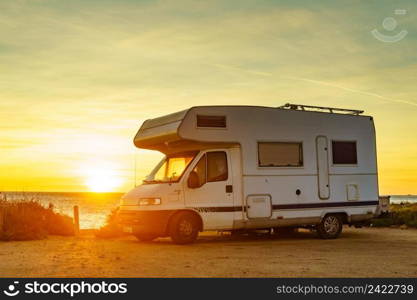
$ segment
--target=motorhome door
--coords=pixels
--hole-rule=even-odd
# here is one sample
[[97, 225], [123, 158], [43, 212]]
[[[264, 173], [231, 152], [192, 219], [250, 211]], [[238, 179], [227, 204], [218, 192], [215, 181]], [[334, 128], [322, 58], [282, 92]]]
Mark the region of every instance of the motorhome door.
[[223, 228], [232, 227], [234, 210], [233, 201], [233, 196], [232, 173], [230, 161], [230, 154], [228, 150], [210, 150], [200, 155], [196, 162], [192, 167], [185, 182], [185, 206], [194, 208], [201, 212], [204, 216], [205, 221], [210, 228]]
[[316, 139], [317, 164], [317, 169], [318, 175], [317, 173], [318, 185], [318, 194], [320, 199], [327, 199], [330, 197], [329, 174], [328, 150], [328, 142], [327, 137], [323, 136], [318, 136]]

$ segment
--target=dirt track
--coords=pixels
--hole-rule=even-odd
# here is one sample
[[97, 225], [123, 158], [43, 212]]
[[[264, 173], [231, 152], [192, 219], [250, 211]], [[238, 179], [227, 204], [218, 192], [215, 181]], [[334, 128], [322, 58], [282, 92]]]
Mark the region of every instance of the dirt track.
[[303, 231], [291, 237], [246, 236], [235, 238], [228, 236], [220, 236], [215, 233], [205, 233], [196, 244], [185, 246], [173, 245], [169, 239], [161, 239], [147, 243], [142, 243], [131, 237], [109, 240], [97, 239], [90, 235], [76, 237], [51, 237], [46, 240], [22, 242], [0, 242], [0, 276], [7, 277], [53, 276], [64, 277], [211, 277], [387, 277], [417, 277], [417, 230], [413, 229], [404, 230], [388, 228], [381, 229], [373, 228], [352, 229], [344, 227], [344, 232], [338, 240], [321, 240], [316, 238], [313, 232]]

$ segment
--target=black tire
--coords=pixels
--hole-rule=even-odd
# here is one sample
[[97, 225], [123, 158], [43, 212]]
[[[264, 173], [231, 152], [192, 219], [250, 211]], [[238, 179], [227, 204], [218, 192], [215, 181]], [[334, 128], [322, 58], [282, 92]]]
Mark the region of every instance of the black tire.
[[172, 240], [176, 244], [189, 244], [194, 242], [197, 238], [199, 231], [199, 222], [198, 218], [194, 214], [187, 212], [181, 212], [175, 215], [174, 215], [170, 222], [169, 227], [169, 234]]
[[337, 238], [341, 234], [343, 226], [343, 222], [341, 216], [336, 214], [327, 214], [316, 227], [317, 231], [319, 237], [323, 239], [333, 239]]
[[158, 235], [151, 233], [134, 233], [135, 237], [139, 240], [145, 242], [151, 241], [159, 237], [158, 236]]

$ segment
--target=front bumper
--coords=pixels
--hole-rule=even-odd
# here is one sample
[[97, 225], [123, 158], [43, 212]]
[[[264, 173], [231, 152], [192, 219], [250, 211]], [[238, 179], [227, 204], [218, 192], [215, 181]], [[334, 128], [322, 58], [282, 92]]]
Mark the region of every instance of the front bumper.
[[139, 233], [149, 233], [157, 235], [162, 237], [168, 235], [168, 225], [170, 218], [175, 212], [174, 210], [123, 210], [123, 209], [119, 211], [117, 218], [119, 224], [121, 225], [125, 232], [129, 232], [134, 234]]

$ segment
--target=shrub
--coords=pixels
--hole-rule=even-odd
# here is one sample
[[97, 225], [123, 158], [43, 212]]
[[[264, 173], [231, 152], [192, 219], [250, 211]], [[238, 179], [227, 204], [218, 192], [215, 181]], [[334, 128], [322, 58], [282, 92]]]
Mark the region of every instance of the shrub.
[[384, 217], [386, 218], [381, 218], [373, 219], [371, 223], [373, 227], [388, 227], [392, 225], [393, 225], [393, 220], [390, 218]]
[[95, 234], [97, 238], [112, 238], [119, 237], [127, 235], [127, 234], [123, 232], [121, 225], [118, 224], [117, 220], [117, 216], [119, 209], [120, 208], [114, 208], [107, 217], [105, 225], [97, 230]]
[[69, 216], [49, 211], [46, 218], [47, 220], [47, 230], [48, 234], [53, 235], [69, 236], [74, 235], [74, 227], [73, 218], [69, 217]]
[[13, 201], [1, 200], [0, 203], [0, 240], [10, 241], [11, 240], [29, 240], [46, 238], [47, 234], [62, 235], [74, 235], [74, 228], [72, 218], [54, 212], [52, 206], [45, 208], [39, 202], [32, 200]]
[[388, 215], [383, 217], [372, 220], [372, 225], [376, 227], [380, 227], [396, 225], [396, 226], [407, 225], [408, 227], [412, 227], [417, 228], [417, 203], [403, 203], [399, 204], [390, 204], [390, 211]]

